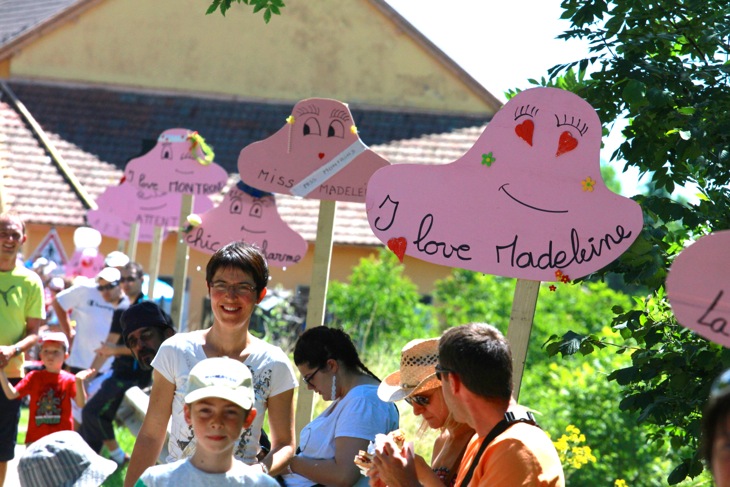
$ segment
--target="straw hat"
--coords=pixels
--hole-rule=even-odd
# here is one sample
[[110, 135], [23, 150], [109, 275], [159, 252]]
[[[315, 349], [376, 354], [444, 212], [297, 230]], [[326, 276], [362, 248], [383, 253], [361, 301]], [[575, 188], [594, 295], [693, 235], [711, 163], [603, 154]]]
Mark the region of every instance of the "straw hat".
[[417, 394], [421, 392], [431, 390], [440, 386], [440, 382], [435, 375], [435, 367], [438, 362], [438, 351], [439, 337], [430, 339], [417, 339], [406, 344], [401, 351], [400, 369], [387, 376], [378, 388], [378, 395], [381, 400], [388, 402], [395, 402]]

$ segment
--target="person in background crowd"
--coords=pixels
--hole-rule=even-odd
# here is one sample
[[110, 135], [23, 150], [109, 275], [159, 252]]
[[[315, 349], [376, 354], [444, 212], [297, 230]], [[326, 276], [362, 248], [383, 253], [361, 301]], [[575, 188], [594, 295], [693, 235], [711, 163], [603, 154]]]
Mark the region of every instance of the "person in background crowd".
[[105, 340], [96, 351], [98, 363], [112, 356], [111, 374], [104, 377], [99, 386], [82, 411], [82, 420], [78, 431], [95, 452], [99, 453], [104, 445], [108, 449], [111, 459], [121, 465], [129, 461], [129, 457], [116, 441], [113, 424], [114, 418], [127, 390], [133, 386], [146, 387], [151, 382], [151, 371], [139, 366], [122, 337], [121, 315], [128, 308], [128, 302], [138, 303], [144, 299], [141, 288], [144, 273], [141, 265], [135, 262], [129, 262], [120, 269], [120, 286], [129, 301], [121, 304], [114, 310], [109, 333]]
[[730, 368], [719, 375], [712, 384], [710, 394], [703, 413], [702, 422], [701, 450], [708, 468], [712, 473], [716, 487], [730, 487]]
[[368, 478], [362, 475], [353, 460], [360, 450], [367, 450], [369, 442], [378, 434], [385, 434], [399, 428], [399, 414], [394, 404], [385, 402], [378, 398], [377, 392], [380, 381], [361, 361], [356, 349], [349, 336], [341, 330], [320, 326], [305, 331], [297, 341], [294, 351], [294, 361], [308, 387], [321, 395], [324, 400], [332, 401], [331, 405], [302, 430], [299, 450], [289, 463], [287, 473], [283, 478], [287, 487], [307, 487], [317, 485], [368, 485]]
[[233, 457], [233, 451], [243, 430], [250, 426], [256, 415], [252, 377], [249, 368], [239, 361], [225, 357], [203, 359], [190, 370], [184, 408], [185, 421], [191, 425], [197, 439], [196, 448], [192, 456], [172, 463], [150, 467], [142, 475], [137, 483], [137, 487], [166, 487], [172, 485], [179, 487], [194, 487], [212, 485], [230, 485], [278, 487], [278, 482], [257, 468], [247, 465]]
[[[421, 456], [416, 456], [416, 470], [419, 483], [424, 486], [440, 487], [454, 485], [458, 468], [467, 446], [475, 432], [468, 424], [455, 422], [445, 402], [440, 382], [436, 377], [434, 366], [438, 363], [438, 350], [439, 338], [413, 340], [405, 345], [401, 351], [400, 369], [386, 377], [378, 389], [378, 396], [385, 401], [394, 401], [405, 400], [412, 408], [414, 414], [423, 418], [424, 426], [440, 430], [433, 447], [430, 465]], [[367, 473], [372, 478], [377, 478], [377, 471]]]
[[27, 445], [53, 432], [74, 429], [71, 409], [72, 398], [79, 407], [83, 407], [87, 399], [83, 381], [92, 373], [92, 369], [81, 371], [74, 375], [62, 370], [63, 362], [68, 356], [68, 343], [66, 335], [61, 332], [47, 332], [40, 335], [40, 355], [44, 368], [32, 371], [15, 386], [9, 383], [4, 371], [0, 370], [0, 384], [6, 397], [11, 400], [30, 395], [29, 419], [25, 441]]
[[[161, 451], [168, 422], [172, 418], [168, 450], [168, 463], [191, 455], [196, 441], [194, 432], [184, 419], [184, 399], [187, 377], [193, 365], [206, 358], [227, 356], [240, 361], [251, 369], [254, 383], [256, 417], [251, 426], [244, 430], [234, 450], [235, 457], [265, 473], [278, 474], [294, 452], [293, 389], [297, 383], [293, 369], [286, 354], [280, 349], [253, 336], [249, 331], [250, 320], [256, 305], [264, 298], [269, 278], [267, 261], [261, 250], [254, 246], [241, 242], [233, 242], [216, 251], [207, 264], [206, 279], [214, 322], [208, 329], [176, 334], [163, 343], [153, 361], [153, 383], [148, 410], [136, 442], [125, 480], [125, 486], [132, 487], [145, 469], [154, 464]], [[262, 459], [257, 458], [260, 448], [259, 440], [264, 417], [267, 411], [270, 431], [271, 449]]]
[[[0, 369], [3, 369], [11, 384], [16, 385], [24, 375], [24, 353], [35, 345], [38, 338], [37, 333], [45, 318], [43, 290], [42, 282], [36, 273], [18, 264], [17, 257], [21, 246], [26, 241], [25, 226], [19, 215], [11, 212], [0, 213], [0, 324]], [[20, 399], [8, 400], [3, 393], [0, 397], [0, 487], [4, 484], [8, 462], [13, 459], [20, 415], [20, 407], [21, 403]]]

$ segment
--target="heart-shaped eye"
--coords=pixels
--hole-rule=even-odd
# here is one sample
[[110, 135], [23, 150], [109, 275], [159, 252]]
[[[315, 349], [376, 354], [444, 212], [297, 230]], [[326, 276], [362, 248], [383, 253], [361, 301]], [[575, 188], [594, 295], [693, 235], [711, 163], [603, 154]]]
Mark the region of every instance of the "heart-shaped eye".
[[407, 245], [407, 240], [403, 237], [389, 239], [387, 243], [388, 248], [398, 257], [400, 262], [402, 263], [406, 251]]
[[527, 142], [532, 147], [532, 142], [534, 130], [534, 122], [529, 119], [523, 122], [515, 127], [515, 131], [516, 135]]
[[556, 157], [561, 155], [574, 149], [578, 146], [578, 141], [574, 138], [570, 132], [564, 131], [559, 138], [558, 147], [556, 153]]

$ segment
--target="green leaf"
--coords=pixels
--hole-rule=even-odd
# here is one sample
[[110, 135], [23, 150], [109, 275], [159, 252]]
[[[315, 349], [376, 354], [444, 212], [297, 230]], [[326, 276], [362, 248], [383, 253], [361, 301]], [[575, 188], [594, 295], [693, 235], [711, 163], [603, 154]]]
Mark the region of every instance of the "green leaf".
[[631, 79], [627, 84], [623, 90], [623, 98], [628, 105], [637, 106], [646, 104], [646, 85], [640, 81]]
[[681, 482], [686, 479], [689, 471], [689, 466], [687, 461], [685, 460], [672, 471], [668, 477], [667, 482], [668, 480], [669, 485], [675, 485]]

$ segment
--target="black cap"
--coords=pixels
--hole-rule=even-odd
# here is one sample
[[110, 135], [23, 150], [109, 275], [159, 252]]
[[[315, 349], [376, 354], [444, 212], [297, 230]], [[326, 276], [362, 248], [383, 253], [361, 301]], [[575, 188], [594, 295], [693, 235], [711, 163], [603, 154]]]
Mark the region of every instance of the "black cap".
[[124, 341], [126, 342], [129, 334], [141, 328], [149, 327], [168, 328], [175, 330], [171, 317], [155, 303], [150, 301], [143, 301], [132, 305], [123, 312], [120, 319]]

